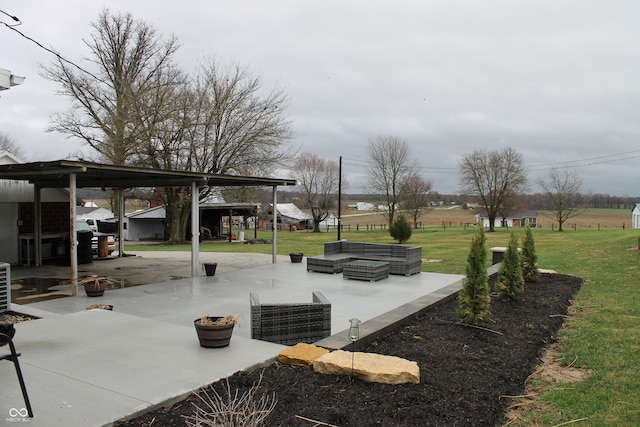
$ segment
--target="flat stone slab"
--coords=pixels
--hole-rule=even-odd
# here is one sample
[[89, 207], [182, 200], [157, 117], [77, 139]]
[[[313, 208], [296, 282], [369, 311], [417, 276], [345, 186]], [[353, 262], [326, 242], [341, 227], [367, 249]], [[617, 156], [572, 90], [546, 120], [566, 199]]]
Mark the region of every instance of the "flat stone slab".
[[343, 375], [353, 376], [364, 381], [391, 384], [398, 384], [409, 383], [420, 384], [420, 371], [417, 362], [411, 361], [393, 356], [387, 356], [370, 353], [352, 352], [341, 350], [337, 350], [319, 357], [313, 364], [314, 371], [322, 374]]
[[279, 353], [278, 357], [278, 361], [283, 364], [298, 366], [300, 365], [308, 367], [312, 367], [315, 360], [329, 352], [329, 350], [311, 344], [303, 343], [299, 343], [294, 346], [286, 349]]

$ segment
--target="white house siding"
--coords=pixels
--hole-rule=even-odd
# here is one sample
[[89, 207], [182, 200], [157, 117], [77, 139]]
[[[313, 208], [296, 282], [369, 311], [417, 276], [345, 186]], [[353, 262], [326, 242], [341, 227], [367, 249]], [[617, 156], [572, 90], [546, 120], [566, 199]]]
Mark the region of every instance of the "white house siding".
[[145, 219], [134, 219], [130, 218], [128, 222], [128, 230], [125, 230], [125, 239], [130, 241], [149, 240], [158, 240], [163, 239], [165, 235], [164, 230], [164, 226], [161, 221]]
[[[19, 261], [18, 252], [19, 237], [18, 239], [18, 207], [19, 203], [33, 203], [34, 199], [34, 186], [26, 181], [12, 180], [0, 180], [0, 262], [5, 262], [16, 265]], [[63, 189], [41, 189], [41, 202], [69, 202], [69, 195], [67, 191]], [[0, 151], [0, 164], [16, 164], [21, 162], [16, 157], [5, 151]]]
[[18, 205], [15, 203], [0, 203], [0, 216], [2, 224], [0, 228], [0, 262], [5, 262], [14, 265], [19, 262], [18, 249], [18, 229], [17, 225], [18, 217]]
[[[526, 214], [521, 215], [517, 215], [504, 219], [508, 228], [517, 228], [524, 227], [528, 224], [532, 227], [537, 227], [537, 212], [531, 212]], [[483, 227], [488, 228], [490, 224], [489, 219], [485, 216], [487, 215], [482, 213], [475, 215], [477, 223], [482, 222]], [[503, 227], [503, 218], [499, 216], [495, 219], [494, 224], [495, 228]]]
[[164, 224], [166, 216], [166, 211], [164, 205], [128, 214], [124, 219], [124, 239], [132, 241], [147, 240], [154, 240], [163, 239], [165, 236]]
[[640, 203], [638, 204], [636, 204], [636, 205], [632, 211], [632, 228], [636, 229], [640, 229]]

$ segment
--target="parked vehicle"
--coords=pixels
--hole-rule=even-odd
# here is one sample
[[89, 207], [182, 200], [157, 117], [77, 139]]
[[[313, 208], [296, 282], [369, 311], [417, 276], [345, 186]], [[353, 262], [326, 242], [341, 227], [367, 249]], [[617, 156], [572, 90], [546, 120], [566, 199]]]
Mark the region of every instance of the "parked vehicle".
[[[91, 241], [91, 246], [93, 254], [96, 255], [98, 252], [98, 239], [97, 232], [93, 230], [91, 226], [88, 222], [90, 220], [77, 220], [76, 223], [76, 231], [91, 231], [93, 234]], [[108, 239], [108, 254], [110, 255], [115, 249], [115, 240], [113, 236], [109, 234]]]
[[94, 219], [90, 218], [85, 220], [86, 222], [90, 227], [93, 232], [98, 232], [98, 222]]

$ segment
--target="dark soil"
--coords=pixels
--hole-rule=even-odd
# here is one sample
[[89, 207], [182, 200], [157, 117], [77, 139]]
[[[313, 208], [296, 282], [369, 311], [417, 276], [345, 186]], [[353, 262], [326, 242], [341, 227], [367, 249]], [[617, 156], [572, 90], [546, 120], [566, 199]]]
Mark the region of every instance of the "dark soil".
[[[227, 379], [232, 393], [238, 390], [240, 395], [262, 379], [256, 396], [275, 393], [277, 404], [268, 419], [268, 426], [304, 426], [325, 425], [348, 426], [496, 426], [505, 423], [505, 412], [511, 401], [508, 396], [523, 395], [526, 380], [540, 360], [544, 349], [555, 341], [555, 335], [563, 323], [572, 297], [582, 284], [582, 279], [566, 275], [542, 274], [538, 283], [527, 283], [522, 298], [516, 302], [503, 301], [492, 295], [490, 320], [484, 325], [488, 330], [459, 325], [455, 313], [457, 298], [445, 301], [414, 322], [366, 346], [362, 351], [397, 356], [417, 362], [421, 372], [421, 384], [390, 385], [364, 382], [344, 377], [317, 374], [308, 368], [287, 366], [276, 363], [266, 368], [247, 373], [239, 372]], [[194, 395], [168, 408], [162, 408], [128, 421], [127, 426], [172, 426], [185, 425], [184, 416], [194, 416], [194, 405], [204, 406]], [[212, 385], [222, 396], [226, 396], [224, 380]]]

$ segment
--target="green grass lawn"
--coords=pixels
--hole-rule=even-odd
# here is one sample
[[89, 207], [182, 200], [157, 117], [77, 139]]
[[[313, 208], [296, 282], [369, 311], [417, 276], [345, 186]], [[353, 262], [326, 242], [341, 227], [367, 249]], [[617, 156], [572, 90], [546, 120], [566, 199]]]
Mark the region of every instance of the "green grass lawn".
[[[561, 233], [547, 229], [533, 229], [540, 267], [583, 278], [586, 282], [575, 298], [574, 313], [560, 333], [560, 356], [563, 363], [593, 371], [592, 375], [582, 382], [566, 384], [532, 384], [541, 397], [541, 405], [536, 405], [535, 410], [525, 410], [522, 421], [518, 425], [550, 426], [564, 424], [591, 426], [639, 426], [640, 420], [640, 253], [638, 249], [640, 230], [603, 229], [567, 229]], [[432, 261], [423, 265], [423, 271], [464, 274], [466, 259], [474, 229], [458, 227], [448, 228], [434, 227], [415, 231], [407, 244], [423, 246], [423, 258]], [[338, 234], [334, 233], [280, 232], [277, 238], [277, 253], [303, 252], [307, 256], [322, 254], [323, 242], [335, 240]], [[235, 243], [205, 243], [200, 244], [200, 251], [271, 253], [271, 245], [254, 245]], [[343, 231], [341, 238], [357, 241], [394, 243], [387, 231]], [[161, 250], [190, 250], [190, 245], [126, 245], [126, 251]], [[507, 245], [511, 230], [499, 230], [494, 233], [487, 233], [487, 247]], [[258, 233], [258, 238], [271, 239], [270, 233]], [[520, 238], [524, 237], [524, 229], [516, 229]]]

